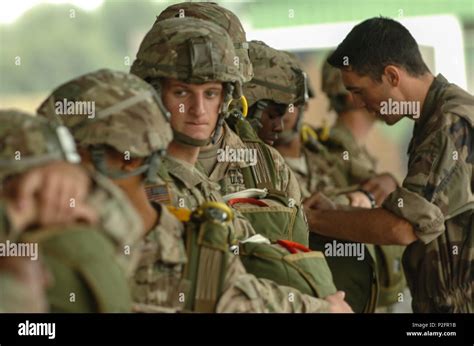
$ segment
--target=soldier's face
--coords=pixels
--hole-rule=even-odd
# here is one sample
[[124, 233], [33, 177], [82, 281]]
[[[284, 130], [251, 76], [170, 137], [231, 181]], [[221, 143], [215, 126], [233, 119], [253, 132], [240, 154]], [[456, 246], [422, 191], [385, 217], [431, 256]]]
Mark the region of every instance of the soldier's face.
[[295, 126], [298, 119], [298, 108], [296, 107], [288, 107], [282, 119], [283, 121], [283, 128], [286, 129], [293, 129]]
[[184, 83], [174, 79], [166, 79], [163, 84], [162, 99], [165, 106], [171, 114], [170, 124], [173, 129], [195, 139], [209, 139], [216, 127], [220, 106], [223, 100], [223, 88], [222, 83], [216, 82], [210, 82], [202, 84], [192, 84]]
[[386, 77], [382, 74], [382, 82], [377, 81], [366, 75], [362, 76], [351, 70], [341, 70], [343, 82], [347, 90], [350, 91], [352, 96], [355, 107], [365, 107], [370, 113], [374, 113], [382, 120], [391, 125], [396, 123], [405, 116], [402, 114], [381, 114], [382, 102], [386, 102], [390, 99], [398, 102], [401, 98], [397, 87], [396, 89], [388, 82]]
[[258, 136], [267, 144], [272, 146], [278, 138], [278, 134], [282, 132], [284, 128], [283, 123], [283, 115], [286, 109], [286, 106], [279, 105], [271, 104], [263, 110], [260, 122], [262, 126], [258, 131]]

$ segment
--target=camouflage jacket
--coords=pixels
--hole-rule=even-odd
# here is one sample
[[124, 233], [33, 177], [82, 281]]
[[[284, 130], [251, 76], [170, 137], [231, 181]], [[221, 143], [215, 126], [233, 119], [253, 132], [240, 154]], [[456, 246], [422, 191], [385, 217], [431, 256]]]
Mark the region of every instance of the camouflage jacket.
[[[173, 158], [168, 155], [162, 159], [162, 166], [159, 173], [160, 180], [157, 184], [147, 187], [148, 196], [150, 200], [179, 208], [185, 208], [190, 210], [194, 210], [200, 205], [206, 201], [212, 201], [225, 203], [220, 192], [220, 186], [212, 181], [200, 171], [190, 164]], [[241, 215], [238, 211], [234, 210], [235, 218], [233, 222], [236, 236], [240, 239], [244, 239], [254, 235], [255, 231], [246, 218]]]
[[344, 196], [336, 197], [337, 191], [342, 188], [349, 187], [348, 177], [344, 172], [344, 166], [341, 161], [330, 154], [325, 147], [318, 143], [316, 148], [303, 146], [301, 152], [301, 156], [297, 159], [285, 157], [286, 163], [293, 171], [297, 178], [297, 180], [300, 184], [301, 193], [303, 198], [308, 198], [316, 191], [324, 193], [336, 202], [340, 204], [349, 204], [349, 200]]
[[[219, 183], [222, 195], [226, 195], [230, 193], [241, 191], [246, 189], [243, 175], [240, 169], [250, 164], [243, 162], [230, 162], [224, 161], [214, 165], [214, 167], [208, 175], [211, 181]], [[276, 184], [275, 188], [285, 194], [289, 198], [293, 199], [298, 205], [301, 201], [301, 195], [298, 182], [290, 168], [286, 165], [285, 161], [278, 151], [272, 147], [269, 147], [276, 170]], [[224, 121], [223, 132], [223, 140], [220, 148], [245, 149], [249, 149], [239, 136], [230, 129], [228, 125]], [[262, 165], [265, 163], [259, 161], [264, 159], [257, 156], [257, 165]]]
[[473, 312], [473, 296], [474, 218], [473, 174], [474, 154], [474, 97], [453, 84], [449, 84], [442, 75], [438, 75], [433, 82], [426, 97], [420, 118], [416, 122], [411, 142], [408, 150], [409, 158], [407, 175], [401, 187], [397, 188], [383, 203], [383, 207], [412, 224], [418, 240], [408, 246], [403, 259], [404, 269], [413, 297], [413, 311], [418, 312]]
[[[134, 312], [185, 312], [185, 302], [191, 283], [183, 277], [184, 266], [187, 262], [187, 255], [184, 240], [184, 227], [167, 209], [155, 204], [156, 208], [160, 210], [160, 223], [149, 232], [142, 244], [140, 261], [132, 283], [132, 294], [134, 301]], [[238, 256], [230, 255], [226, 270], [226, 274], [223, 283], [223, 291], [217, 302], [216, 312], [328, 312], [328, 305], [326, 301], [303, 294], [290, 287], [280, 286], [269, 280], [259, 279], [246, 272]], [[293, 299], [287, 299], [291, 295]]]

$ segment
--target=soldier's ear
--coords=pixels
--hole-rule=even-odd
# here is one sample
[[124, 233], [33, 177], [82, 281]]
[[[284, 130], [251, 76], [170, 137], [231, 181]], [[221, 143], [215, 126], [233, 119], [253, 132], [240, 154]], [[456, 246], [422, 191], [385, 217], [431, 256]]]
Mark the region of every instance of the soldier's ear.
[[384, 69], [384, 75], [389, 83], [390, 83], [392, 87], [396, 87], [399, 85], [400, 81], [400, 71], [398, 67], [394, 65], [387, 65]]

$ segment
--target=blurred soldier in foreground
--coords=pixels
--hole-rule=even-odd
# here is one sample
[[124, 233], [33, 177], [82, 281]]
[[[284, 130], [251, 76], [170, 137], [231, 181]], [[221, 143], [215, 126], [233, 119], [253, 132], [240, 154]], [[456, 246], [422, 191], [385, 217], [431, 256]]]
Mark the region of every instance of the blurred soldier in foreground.
[[[2, 288], [0, 299], [0, 309], [9, 312], [36, 312], [40, 311], [63, 312], [127, 312], [131, 309], [129, 289], [124, 268], [119, 265], [112, 239], [104, 234], [100, 226], [90, 225], [97, 222], [98, 217], [92, 209], [93, 191], [88, 192], [88, 206], [81, 201], [69, 200], [67, 204], [71, 209], [68, 222], [61, 220], [54, 224], [45, 225], [41, 212], [39, 195], [32, 196], [26, 193], [27, 198], [23, 210], [19, 211], [16, 204], [17, 194], [20, 189], [19, 183], [30, 180], [26, 176], [36, 169], [41, 169], [60, 162], [71, 165], [80, 161], [71, 136], [65, 127], [51, 125], [42, 119], [15, 111], [1, 111], [0, 115], [2, 126], [1, 132], [0, 173], [2, 180], [2, 192], [0, 198], [0, 213], [2, 221], [0, 225], [0, 238], [9, 250], [17, 249], [15, 255], [0, 259], [0, 281]], [[39, 248], [38, 254], [31, 258], [17, 257], [31, 255], [31, 248]], [[18, 249], [30, 249], [27, 255]]]

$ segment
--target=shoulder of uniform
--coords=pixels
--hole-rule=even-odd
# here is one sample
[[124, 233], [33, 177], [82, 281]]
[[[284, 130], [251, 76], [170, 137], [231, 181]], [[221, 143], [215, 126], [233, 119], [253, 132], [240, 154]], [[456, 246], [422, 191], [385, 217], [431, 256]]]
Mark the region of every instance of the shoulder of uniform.
[[[450, 114], [465, 119], [472, 129], [474, 126], [474, 96], [470, 94], [461, 88], [454, 84], [450, 84], [444, 91], [443, 99], [443, 103], [441, 107], [441, 111], [445, 116]], [[448, 120], [455, 121], [455, 119], [447, 119]]]

